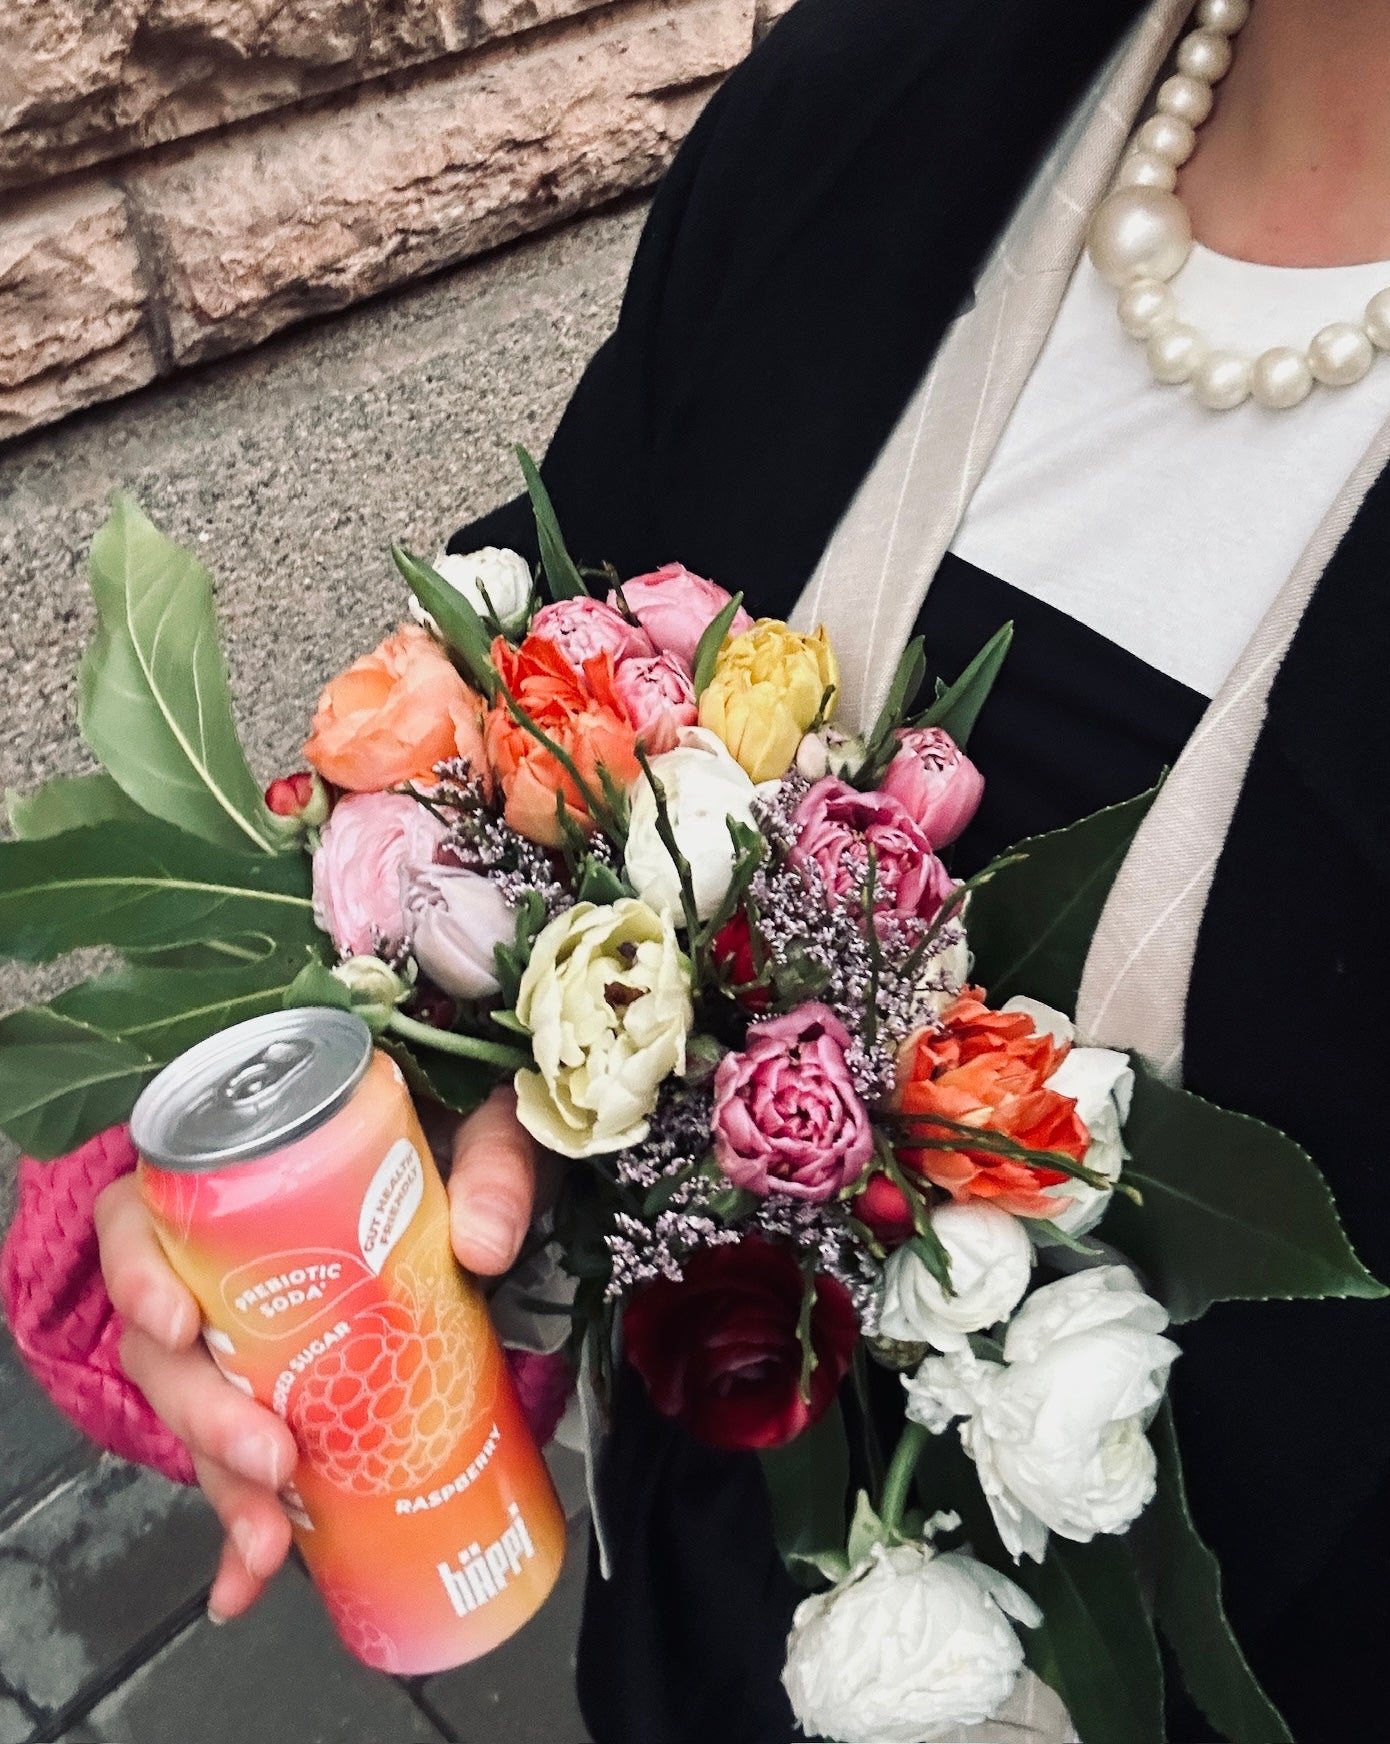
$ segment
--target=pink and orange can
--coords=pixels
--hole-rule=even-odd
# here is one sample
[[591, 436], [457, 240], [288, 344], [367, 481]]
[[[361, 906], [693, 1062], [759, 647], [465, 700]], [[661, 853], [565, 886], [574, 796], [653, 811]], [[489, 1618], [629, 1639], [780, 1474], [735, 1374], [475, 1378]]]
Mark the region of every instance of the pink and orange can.
[[302, 1456], [284, 1500], [305, 1562], [345, 1645], [372, 1667], [398, 1674], [424, 1674], [463, 1664], [505, 1641], [541, 1607], [556, 1582], [564, 1556], [565, 1520], [546, 1467], [523, 1418], [481, 1295], [452, 1259], [446, 1196], [399, 1067], [375, 1047], [365, 1023], [347, 1012], [313, 1008], [270, 1014], [223, 1031], [178, 1058], [145, 1089], [132, 1118], [143, 1194], [168, 1258], [202, 1305], [206, 1345], [227, 1379], [280, 1414], [296, 1438]]

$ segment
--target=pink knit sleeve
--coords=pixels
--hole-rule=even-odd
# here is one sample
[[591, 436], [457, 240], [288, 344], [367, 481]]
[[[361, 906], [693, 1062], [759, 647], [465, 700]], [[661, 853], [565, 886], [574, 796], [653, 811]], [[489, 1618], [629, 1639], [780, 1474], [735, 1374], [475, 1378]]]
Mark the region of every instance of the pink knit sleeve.
[[49, 1163], [20, 1161], [18, 1211], [0, 1253], [0, 1298], [21, 1357], [49, 1397], [72, 1422], [105, 1449], [151, 1467], [184, 1484], [195, 1481], [189, 1450], [160, 1420], [122, 1368], [119, 1353], [121, 1322], [108, 1296], [100, 1268], [93, 1217], [95, 1201], [104, 1187], [135, 1167], [136, 1155], [125, 1126], [100, 1134], [73, 1153]]

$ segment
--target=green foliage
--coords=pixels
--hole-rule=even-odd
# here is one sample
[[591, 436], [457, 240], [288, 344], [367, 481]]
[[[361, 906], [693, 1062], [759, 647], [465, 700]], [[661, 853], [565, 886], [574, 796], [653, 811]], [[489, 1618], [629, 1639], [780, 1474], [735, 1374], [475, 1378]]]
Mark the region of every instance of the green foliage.
[[109, 1036], [45, 1006], [16, 1011], [0, 1020], [0, 1128], [28, 1155], [47, 1160], [65, 1153], [103, 1129], [126, 1119], [142, 1086], [157, 1067], [155, 1062], [133, 1043]]
[[[543, 898], [535, 891], [527, 891], [517, 909], [515, 938], [511, 945], [498, 945], [495, 950], [495, 962], [504, 1006], [514, 1008], [518, 999], [521, 979], [529, 962], [535, 938], [547, 923], [547, 912]], [[525, 1034], [530, 1034], [523, 1026], [515, 1025]]]
[[856, 778], [857, 784], [866, 790], [876, 786], [897, 748], [895, 735], [915, 700], [926, 674], [926, 662], [923, 639], [918, 637], [910, 641], [901, 657], [883, 707], [866, 741], [865, 760]]
[[427, 1057], [418, 1054], [406, 1045], [383, 1036], [376, 1043], [399, 1064], [410, 1088], [415, 1095], [431, 1100], [460, 1115], [471, 1114], [492, 1091], [498, 1081], [496, 1072], [483, 1065], [451, 1054], [431, 1052]]
[[915, 724], [924, 727], [938, 726], [945, 730], [961, 748], [965, 748], [979, 714], [987, 700], [1011, 645], [1015, 626], [1010, 622], [1003, 626], [970, 663], [953, 685], [942, 691]]
[[849, 1453], [843, 1417], [837, 1402], [811, 1427], [788, 1444], [759, 1454], [771, 1500], [776, 1543], [786, 1566], [796, 1576], [809, 1581], [842, 1563], [846, 1532], [845, 1508], [849, 1477]]
[[1124, 1137], [1133, 1155], [1123, 1179], [1142, 1193], [1142, 1208], [1115, 1199], [1101, 1233], [1134, 1261], [1176, 1322], [1195, 1320], [1217, 1301], [1338, 1297], [1381, 1298], [1388, 1292], [1360, 1263], [1342, 1229], [1330, 1190], [1309, 1156], [1293, 1140], [1253, 1118], [1222, 1109], [1157, 1080], [1135, 1060], [1135, 1095]]
[[463, 662], [472, 680], [489, 701], [494, 698], [497, 686], [497, 674], [491, 659], [491, 637], [481, 618], [470, 602], [440, 577], [430, 565], [410, 554], [396, 543], [391, 549], [393, 561], [415, 596], [434, 620], [444, 640]]
[[211, 580], [198, 561], [159, 532], [130, 497], [117, 494], [110, 516], [93, 540], [90, 568], [99, 629], [78, 671], [79, 721], [85, 740], [122, 791], [143, 810], [226, 850], [278, 853], [287, 845], [251, 772], [236, 731], [225, 664], [219, 644]]
[[693, 670], [693, 688], [698, 698], [713, 680], [719, 656], [745, 596], [741, 592], [732, 597], [705, 629], [697, 645]]
[[535, 462], [524, 447], [518, 447], [517, 454], [525, 479], [535, 518], [543, 570], [553, 599], [557, 601], [586, 595], [587, 591], [582, 575], [566, 547], [552, 503]]
[[104, 822], [138, 823], [150, 816], [131, 801], [108, 773], [100, 771], [73, 777], [56, 777], [29, 793], [7, 792], [5, 798], [6, 810], [14, 837], [24, 840], [37, 840], [59, 835], [67, 831]]

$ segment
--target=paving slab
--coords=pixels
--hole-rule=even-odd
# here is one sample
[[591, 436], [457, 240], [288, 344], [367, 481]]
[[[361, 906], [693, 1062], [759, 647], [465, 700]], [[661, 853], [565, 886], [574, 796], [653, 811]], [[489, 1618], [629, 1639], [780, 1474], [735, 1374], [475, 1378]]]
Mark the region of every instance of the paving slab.
[[88, 1715], [85, 1730], [104, 1744], [404, 1744], [441, 1744], [443, 1734], [427, 1721], [403, 1688], [390, 1678], [362, 1667], [340, 1645], [306, 1577], [293, 1565], [285, 1567], [253, 1611], [235, 1622], [216, 1627], [201, 1619]]
[[424, 1698], [463, 1744], [587, 1744], [589, 1737], [578, 1708], [574, 1685], [575, 1651], [584, 1586], [589, 1536], [588, 1514], [581, 1514], [570, 1522], [566, 1562], [556, 1589], [541, 1612], [508, 1641], [478, 1661], [428, 1680], [423, 1687]]
[[67, 1482], [0, 1533], [0, 1676], [36, 1709], [48, 1713], [75, 1709], [83, 1696], [163, 1636], [180, 1610], [197, 1602], [214, 1569], [221, 1531], [201, 1495], [108, 1456]]
[[0, 1694], [0, 1744], [28, 1744], [35, 1734], [35, 1723], [21, 1706], [4, 1694]]
[[7, 1330], [0, 1326], [0, 1520], [42, 1491], [46, 1479], [64, 1462], [80, 1459], [87, 1442], [52, 1405], [24, 1369]]

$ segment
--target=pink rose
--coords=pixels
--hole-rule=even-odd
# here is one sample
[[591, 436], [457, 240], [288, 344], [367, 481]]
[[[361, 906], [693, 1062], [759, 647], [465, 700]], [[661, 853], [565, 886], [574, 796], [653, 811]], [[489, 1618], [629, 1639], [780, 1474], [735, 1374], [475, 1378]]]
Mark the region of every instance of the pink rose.
[[790, 855], [791, 862], [804, 870], [815, 864], [833, 898], [856, 905], [863, 903], [867, 887], [870, 849], [874, 854], [875, 912], [931, 922], [955, 885], [933, 852], [930, 840], [895, 796], [884, 792], [862, 793], [836, 777], [826, 777], [807, 791], [792, 818], [797, 839]]
[[[623, 583], [622, 596], [658, 650], [674, 655], [688, 671], [693, 671], [697, 648], [704, 631], [730, 600], [730, 594], [720, 586], [693, 573], [677, 562]], [[730, 635], [739, 635], [753, 628], [753, 620], [740, 608], [732, 623]]]
[[984, 790], [984, 777], [945, 730], [935, 727], [900, 732], [901, 749], [896, 753], [880, 784], [880, 791], [892, 795], [902, 804], [937, 850], [947, 845], [960, 835], [976, 813]]
[[809, 1201], [826, 1201], [858, 1178], [874, 1150], [869, 1116], [856, 1091], [845, 1058], [852, 1039], [842, 1023], [821, 1003], [808, 1003], [789, 1013], [749, 1027], [744, 1052], [726, 1055], [716, 1070], [713, 1126], [717, 1163], [733, 1184], [761, 1195], [782, 1193]]
[[697, 725], [698, 707], [689, 671], [670, 652], [651, 657], [635, 656], [622, 661], [615, 673], [615, 689], [626, 713], [650, 756], [662, 755], [676, 747], [680, 729]]
[[654, 656], [656, 650], [644, 630], [633, 624], [611, 605], [589, 597], [575, 597], [546, 605], [535, 615], [530, 633], [548, 641], [558, 648], [575, 672], [583, 673], [585, 662], [604, 653], [609, 654], [615, 664], [631, 656]]
[[401, 898], [407, 942], [421, 970], [441, 989], [455, 998], [473, 1000], [489, 997], [499, 991], [495, 960], [495, 946], [514, 942], [517, 919], [500, 889], [483, 875], [463, 868], [432, 865], [405, 867], [401, 879]]
[[380, 945], [392, 950], [402, 945], [406, 931], [401, 902], [401, 874], [408, 867], [430, 865], [448, 831], [428, 809], [407, 795], [384, 793], [349, 794], [338, 802], [323, 833], [313, 860], [313, 896], [315, 919], [344, 955], [370, 954]]

